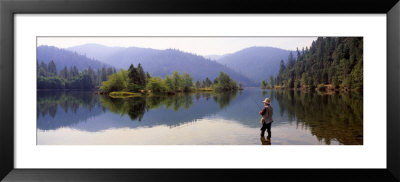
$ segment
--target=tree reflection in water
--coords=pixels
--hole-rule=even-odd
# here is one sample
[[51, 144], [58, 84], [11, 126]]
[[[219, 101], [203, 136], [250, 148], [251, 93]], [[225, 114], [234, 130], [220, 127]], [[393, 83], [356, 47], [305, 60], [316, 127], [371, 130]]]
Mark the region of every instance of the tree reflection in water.
[[230, 101], [234, 99], [236, 95], [236, 92], [231, 92], [227, 93], [219, 93], [215, 94], [207, 93], [180, 93], [172, 96], [164, 95], [144, 97], [133, 97], [121, 99], [122, 98], [114, 98], [103, 96], [100, 99], [101, 104], [105, 107], [110, 111], [122, 115], [122, 116], [127, 114], [133, 120], [137, 120], [141, 121], [146, 111], [159, 108], [162, 106], [167, 109], [171, 109], [176, 112], [182, 109], [187, 109], [191, 107], [193, 103], [193, 95], [196, 100], [198, 100], [203, 97], [207, 100], [213, 95], [213, 99], [218, 104], [221, 109], [229, 105]]
[[287, 112], [289, 121], [291, 122], [295, 121], [297, 126], [306, 128], [310, 130], [312, 134], [316, 136], [319, 141], [323, 141], [327, 144], [330, 144], [332, 140], [337, 140], [339, 143], [349, 145], [358, 145], [363, 144], [363, 102], [362, 93], [358, 93], [354, 92], [346, 93], [322, 94], [318, 93], [306, 93], [298, 91], [275, 91], [275, 99], [279, 102], [281, 113]]
[[[208, 92], [200, 93], [182, 93], [171, 96], [157, 96], [137, 97], [121, 99], [114, 99], [107, 96], [102, 96], [86, 91], [37, 91], [37, 128], [43, 130], [53, 130], [64, 127], [78, 128], [87, 131], [99, 131], [111, 128], [125, 128], [150, 127], [162, 125], [173, 127], [188, 123], [194, 123], [200, 119], [216, 116], [226, 121], [238, 123], [247, 128], [257, 128], [253, 134], [258, 136], [259, 119], [257, 102], [267, 97], [271, 98], [274, 109], [274, 122], [271, 129], [282, 127], [290, 127], [310, 133], [321, 143], [329, 144], [338, 142], [340, 144], [363, 144], [363, 98], [362, 93], [351, 92], [347, 93], [321, 94], [314, 92], [307, 93], [295, 91], [273, 90], [247, 89], [241, 92], [212, 93]], [[91, 119], [93, 120], [85, 126], [81, 124]], [[263, 139], [260, 143], [267, 143]], [[128, 117], [119, 117], [119, 115]]]
[[[101, 105], [99, 101], [99, 97], [92, 92], [82, 91], [37, 91], [37, 124], [38, 128], [47, 130], [50, 129], [56, 129], [60, 127], [72, 125], [86, 120], [91, 117], [98, 115], [105, 112], [105, 108]], [[73, 113], [75, 114], [68, 114]]]

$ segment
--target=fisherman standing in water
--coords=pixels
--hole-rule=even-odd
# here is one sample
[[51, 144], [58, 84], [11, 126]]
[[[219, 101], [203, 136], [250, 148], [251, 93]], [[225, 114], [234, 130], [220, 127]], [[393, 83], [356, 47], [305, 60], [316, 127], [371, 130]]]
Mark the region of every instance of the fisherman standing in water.
[[273, 109], [269, 102], [271, 102], [269, 98], [267, 98], [263, 101], [265, 106], [264, 106], [263, 110], [260, 111], [259, 114], [262, 115], [261, 121], [262, 126], [260, 130], [261, 130], [261, 137], [264, 137], [265, 131], [266, 129], [268, 134], [267, 139], [270, 139], [271, 137], [271, 125], [273, 121], [272, 118], [273, 113]]

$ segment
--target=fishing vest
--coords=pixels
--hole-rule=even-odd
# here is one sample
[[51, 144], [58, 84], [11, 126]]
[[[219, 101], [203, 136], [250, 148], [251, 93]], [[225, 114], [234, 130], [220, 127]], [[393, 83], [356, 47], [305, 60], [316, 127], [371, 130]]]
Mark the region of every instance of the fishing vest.
[[269, 106], [266, 106], [266, 111], [262, 117], [261, 119], [263, 120], [265, 124], [269, 124], [269, 123], [273, 122], [272, 117], [273, 113], [273, 109], [271, 105], [267, 105]]

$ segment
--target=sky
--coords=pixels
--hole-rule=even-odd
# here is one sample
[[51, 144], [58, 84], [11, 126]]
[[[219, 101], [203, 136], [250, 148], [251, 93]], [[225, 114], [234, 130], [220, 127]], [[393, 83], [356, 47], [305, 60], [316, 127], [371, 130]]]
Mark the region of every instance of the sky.
[[299, 49], [309, 47], [313, 41], [317, 39], [317, 37], [37, 37], [37, 46], [45, 45], [58, 47], [59, 48], [66, 48], [86, 44], [99, 44], [112, 47], [135, 47], [159, 49], [163, 50], [171, 48], [178, 49], [182, 51], [204, 56], [209, 55], [221, 55], [229, 53], [233, 53], [242, 49], [255, 46], [263, 46], [274, 47], [289, 50], [296, 50], [297, 46]]

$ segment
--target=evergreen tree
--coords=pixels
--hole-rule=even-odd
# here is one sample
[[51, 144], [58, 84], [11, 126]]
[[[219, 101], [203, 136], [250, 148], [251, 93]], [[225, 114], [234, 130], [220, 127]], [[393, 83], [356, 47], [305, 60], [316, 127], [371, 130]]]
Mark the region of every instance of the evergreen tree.
[[50, 61], [48, 65], [48, 71], [49, 75], [54, 76], [58, 75], [57, 74], [57, 69], [55, 64], [54, 61]]
[[204, 82], [205, 82], [205, 87], [210, 87], [212, 84], [212, 82], [207, 76]]
[[335, 87], [338, 87], [350, 89], [362, 89], [363, 85], [363, 68], [362, 64], [363, 58], [363, 38], [359, 37], [348, 37], [326, 38], [320, 37], [309, 47], [303, 48], [301, 55], [297, 48], [297, 61], [292, 60], [292, 55], [289, 55], [286, 67], [281, 60], [279, 72], [275, 84], [292, 88], [307, 87], [312, 88], [322, 84], [331, 84]]
[[69, 77], [69, 73], [67, 67], [66, 66], [60, 71], [59, 75], [61, 78], [68, 79]]
[[197, 80], [195, 83], [196, 88], [199, 89], [201, 87], [201, 83]]
[[270, 75], [269, 80], [270, 78], [270, 83], [269, 83], [272, 88], [274, 87], [275, 83], [274, 84], [274, 79], [273, 75]]
[[45, 63], [41, 62], [40, 67], [39, 65], [38, 76], [43, 76], [44, 77], [48, 76], [47, 65]]

